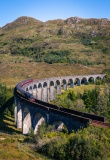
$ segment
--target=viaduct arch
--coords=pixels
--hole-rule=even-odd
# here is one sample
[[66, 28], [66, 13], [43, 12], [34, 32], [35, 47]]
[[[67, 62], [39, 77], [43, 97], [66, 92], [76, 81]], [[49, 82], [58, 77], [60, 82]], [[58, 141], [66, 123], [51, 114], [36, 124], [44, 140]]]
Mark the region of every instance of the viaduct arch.
[[77, 84], [79, 86], [83, 84], [87, 84], [89, 82], [94, 82], [98, 79], [104, 80], [103, 79], [105, 76], [105, 74], [97, 74], [93, 75], [71, 76], [59, 77], [47, 78], [39, 80], [32, 80], [32, 79], [21, 82], [16, 86], [14, 90], [15, 106], [15, 121], [17, 125], [17, 128], [22, 128], [22, 133], [24, 134], [28, 134], [31, 127], [32, 129], [33, 127], [35, 135], [37, 133], [38, 127], [44, 121], [48, 124], [56, 124], [59, 130], [62, 128], [63, 124], [67, 127], [70, 132], [73, 130], [77, 130], [83, 127], [86, 127], [88, 123], [90, 123], [92, 119], [94, 120], [105, 121], [104, 117], [97, 116], [72, 110], [61, 108], [57, 106], [53, 105], [49, 103], [51, 100], [55, 99], [56, 94], [60, 94], [62, 89], [67, 90], [70, 86], [70, 88], [74, 88]]

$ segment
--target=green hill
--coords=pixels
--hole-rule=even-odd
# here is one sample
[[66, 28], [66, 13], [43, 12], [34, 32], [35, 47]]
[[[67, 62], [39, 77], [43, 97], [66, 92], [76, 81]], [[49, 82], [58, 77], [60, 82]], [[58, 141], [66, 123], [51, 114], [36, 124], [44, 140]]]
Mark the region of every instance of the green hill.
[[29, 17], [20, 17], [11, 23], [7, 24], [0, 29], [0, 80], [11, 86], [15, 86], [19, 81], [30, 78], [41, 78], [46, 77], [71, 75], [80, 74], [91, 74], [102, 73], [104, 69], [110, 69], [110, 20], [106, 19], [84, 19], [76, 17], [72, 17], [65, 20], [58, 19], [54, 20], [50, 20], [46, 22], [42, 22], [33, 18]]
[[28, 17], [20, 17], [11, 23], [6, 25], [0, 29], [0, 53], [10, 53], [14, 55], [16, 54], [23, 55], [31, 57], [38, 62], [57, 63], [61, 62], [62, 63], [66, 62], [67, 63], [77, 64], [92, 65], [96, 65], [101, 64], [108, 65], [110, 61], [110, 24], [110, 20], [106, 19], [84, 19], [76, 17], [72, 17], [65, 20], [58, 19], [56, 20], [50, 20], [46, 22], [42, 22], [38, 20]]

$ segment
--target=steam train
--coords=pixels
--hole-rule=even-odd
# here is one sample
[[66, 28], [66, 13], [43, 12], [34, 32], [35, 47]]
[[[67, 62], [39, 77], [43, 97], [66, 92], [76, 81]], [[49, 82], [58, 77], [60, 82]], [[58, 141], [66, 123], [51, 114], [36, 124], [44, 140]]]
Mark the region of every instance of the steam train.
[[14, 94], [26, 99], [30, 101], [31, 102], [35, 102], [35, 98], [34, 97], [31, 93], [27, 92], [22, 89], [23, 86], [28, 83], [33, 82], [33, 80], [31, 79], [27, 80], [26, 80], [22, 82], [18, 83], [14, 90]]

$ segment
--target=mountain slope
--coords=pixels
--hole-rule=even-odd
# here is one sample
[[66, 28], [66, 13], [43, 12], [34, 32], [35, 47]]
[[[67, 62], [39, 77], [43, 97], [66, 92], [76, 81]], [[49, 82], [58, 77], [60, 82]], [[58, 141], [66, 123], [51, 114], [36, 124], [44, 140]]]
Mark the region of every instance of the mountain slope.
[[30, 17], [23, 16], [16, 19], [16, 20], [11, 23], [7, 24], [3, 27], [3, 30], [7, 30], [14, 29], [18, 27], [20, 27], [24, 25], [29, 25], [27, 26], [31, 25], [35, 25], [33, 24], [38, 25], [38, 23], [42, 22], [40, 21]]
[[101, 19], [84, 19], [77, 17], [72, 17], [65, 20], [58, 19], [54, 20], [50, 20], [46, 22], [42, 22], [33, 18], [29, 17], [20, 17], [11, 23], [6, 25], [0, 29], [0, 53], [18, 54], [27, 56], [32, 57], [34, 61], [41, 62], [54, 63], [63, 62], [76, 64], [93, 65], [103, 64], [104, 65], [109, 65], [110, 61], [110, 20], [105, 18]]

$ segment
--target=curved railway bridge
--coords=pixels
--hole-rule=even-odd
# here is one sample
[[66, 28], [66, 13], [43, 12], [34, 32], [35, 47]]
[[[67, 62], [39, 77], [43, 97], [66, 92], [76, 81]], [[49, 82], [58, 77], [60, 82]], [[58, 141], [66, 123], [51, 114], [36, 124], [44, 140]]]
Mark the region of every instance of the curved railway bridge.
[[98, 116], [73, 110], [65, 108], [62, 108], [58, 106], [49, 103], [49, 101], [55, 99], [56, 94], [60, 94], [62, 89], [67, 90], [70, 86], [70, 88], [74, 88], [77, 84], [79, 86], [88, 82], [95, 82], [97, 78], [98, 79], [104, 80], [103, 79], [105, 76], [105, 74], [94, 74], [96, 75], [69, 76], [61, 77], [45, 78], [47, 79], [35, 80], [31, 79], [23, 81], [18, 84], [17, 85], [14, 90], [15, 108], [15, 121], [17, 125], [17, 128], [22, 128], [22, 133], [24, 134], [28, 134], [30, 129], [33, 128], [35, 134], [37, 133], [38, 127], [44, 121], [48, 124], [53, 124], [60, 131], [62, 128], [64, 124], [70, 132], [73, 130], [77, 130], [81, 128], [86, 127], [89, 122], [93, 125], [99, 125], [107, 127], [109, 127], [110, 125], [105, 123], [105, 118], [101, 116]]

